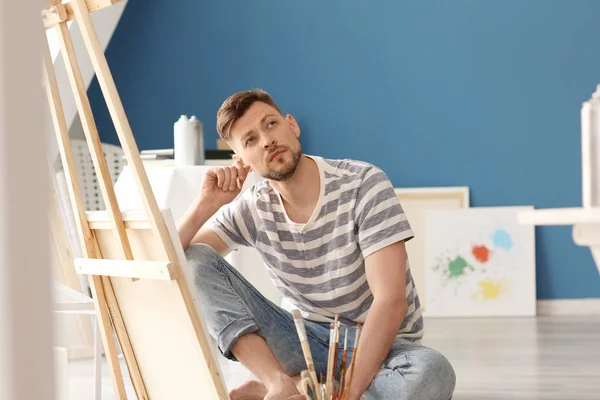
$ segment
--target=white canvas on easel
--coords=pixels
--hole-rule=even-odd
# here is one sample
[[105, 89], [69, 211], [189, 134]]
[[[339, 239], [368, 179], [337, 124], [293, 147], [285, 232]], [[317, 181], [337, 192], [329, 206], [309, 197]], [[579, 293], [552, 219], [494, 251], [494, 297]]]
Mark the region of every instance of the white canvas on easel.
[[415, 283], [421, 304], [423, 314], [427, 316], [427, 295], [425, 253], [425, 241], [427, 234], [425, 223], [425, 213], [429, 210], [448, 210], [469, 208], [469, 187], [429, 187], [427, 188], [396, 188], [395, 192], [411, 226], [415, 237], [406, 243], [411, 273]]

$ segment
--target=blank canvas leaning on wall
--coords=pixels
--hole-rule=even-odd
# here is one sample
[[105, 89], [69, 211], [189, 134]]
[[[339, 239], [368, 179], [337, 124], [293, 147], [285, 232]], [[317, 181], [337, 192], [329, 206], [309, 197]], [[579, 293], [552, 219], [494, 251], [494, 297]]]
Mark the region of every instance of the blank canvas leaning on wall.
[[411, 271], [419, 297], [424, 315], [427, 315], [427, 307], [425, 251], [425, 239], [427, 235], [425, 224], [425, 213], [429, 210], [448, 210], [469, 208], [469, 187], [428, 187], [426, 188], [399, 188], [395, 189], [396, 194], [402, 206], [413, 231], [415, 237], [406, 243], [406, 245]]
[[426, 240], [427, 290], [428, 317], [511, 316], [534, 316], [536, 312], [535, 259], [535, 246], [534, 227], [517, 223], [519, 211], [534, 209], [532, 207], [484, 207], [465, 210], [430, 211], [426, 214], [426, 227], [428, 234]]

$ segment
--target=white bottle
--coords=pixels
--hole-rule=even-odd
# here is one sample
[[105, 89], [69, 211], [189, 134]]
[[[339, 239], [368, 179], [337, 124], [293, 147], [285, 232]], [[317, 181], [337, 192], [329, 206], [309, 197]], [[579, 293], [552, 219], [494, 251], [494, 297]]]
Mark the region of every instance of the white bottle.
[[582, 171], [582, 193], [583, 207], [600, 207], [600, 83], [596, 91], [589, 100], [583, 103], [581, 111], [581, 127]]
[[195, 136], [188, 118], [186, 115], [181, 115], [178, 121], [174, 125], [174, 157], [176, 166], [186, 166], [195, 165], [195, 161], [194, 150], [196, 146], [195, 140]]
[[196, 116], [193, 114], [189, 121], [193, 131], [196, 143], [195, 150], [196, 155], [195, 160], [195, 165], [201, 165], [205, 164], [205, 151], [204, 147], [203, 126], [200, 120], [198, 120]]

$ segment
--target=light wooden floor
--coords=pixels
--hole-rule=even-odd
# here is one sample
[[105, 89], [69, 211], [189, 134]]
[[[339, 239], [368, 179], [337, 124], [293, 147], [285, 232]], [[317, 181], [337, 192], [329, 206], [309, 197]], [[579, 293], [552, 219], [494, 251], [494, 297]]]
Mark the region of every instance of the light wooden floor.
[[427, 333], [423, 344], [436, 348], [448, 357], [454, 366], [457, 374], [457, 386], [454, 399], [461, 400], [506, 399], [560, 399], [564, 400], [585, 399], [600, 399], [600, 319], [596, 316], [584, 317], [547, 317], [511, 319], [444, 320], [438, 319], [426, 321]]
[[[519, 399], [558, 399], [563, 400], [600, 399], [600, 318], [596, 316], [578, 317], [555, 317], [488, 319], [429, 319], [425, 321], [426, 330], [424, 344], [439, 350], [449, 358], [457, 373], [457, 384], [454, 400]], [[69, 367], [70, 381], [70, 400], [93, 399], [93, 367], [91, 359], [71, 362]], [[228, 387], [234, 387], [252, 376], [225, 360], [220, 360]], [[103, 368], [103, 399], [115, 399], [108, 372]], [[130, 384], [128, 390], [131, 399], [136, 399]]]

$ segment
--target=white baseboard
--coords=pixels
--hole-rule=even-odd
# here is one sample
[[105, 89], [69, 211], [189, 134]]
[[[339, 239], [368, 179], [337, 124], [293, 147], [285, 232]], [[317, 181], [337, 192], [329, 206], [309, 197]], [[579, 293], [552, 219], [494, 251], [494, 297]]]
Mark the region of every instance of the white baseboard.
[[556, 316], [579, 315], [600, 315], [600, 298], [586, 298], [584, 299], [567, 299], [545, 300], [537, 300], [537, 314], [540, 316], [550, 315], [551, 316], [558, 315]]

